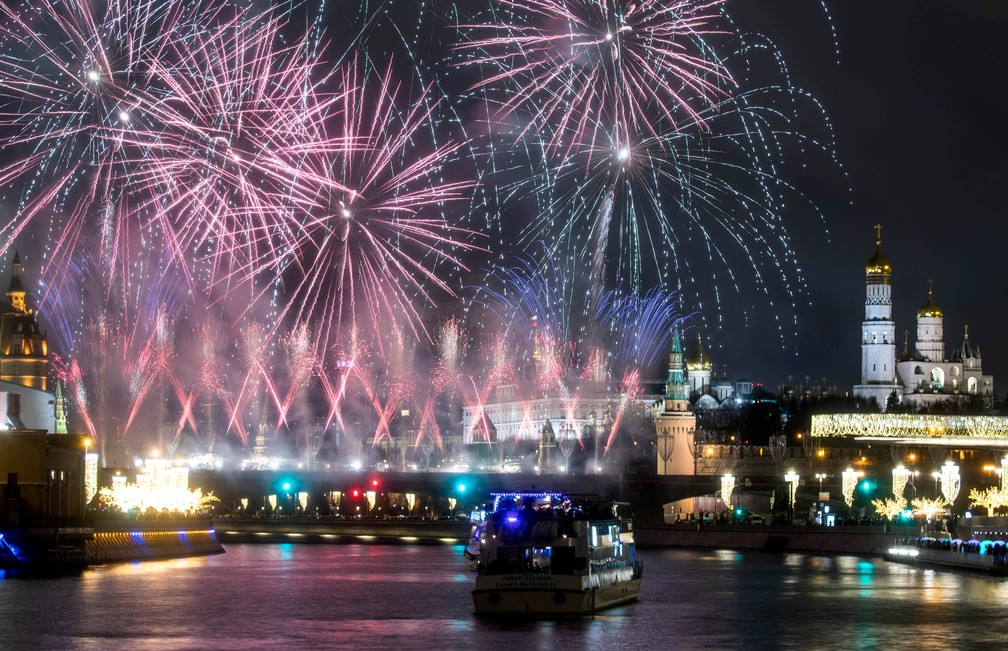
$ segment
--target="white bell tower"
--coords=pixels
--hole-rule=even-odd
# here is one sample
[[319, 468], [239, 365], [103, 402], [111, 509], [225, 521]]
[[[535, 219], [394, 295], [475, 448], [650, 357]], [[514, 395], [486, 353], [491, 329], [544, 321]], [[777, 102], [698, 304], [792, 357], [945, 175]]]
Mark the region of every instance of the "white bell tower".
[[883, 409], [889, 396], [897, 386], [896, 378], [895, 325], [892, 315], [891, 261], [881, 253], [881, 225], [877, 225], [876, 252], [866, 263], [866, 289], [865, 318], [862, 324], [861, 346], [862, 350], [861, 383], [854, 387], [854, 395], [865, 398], [874, 398]]

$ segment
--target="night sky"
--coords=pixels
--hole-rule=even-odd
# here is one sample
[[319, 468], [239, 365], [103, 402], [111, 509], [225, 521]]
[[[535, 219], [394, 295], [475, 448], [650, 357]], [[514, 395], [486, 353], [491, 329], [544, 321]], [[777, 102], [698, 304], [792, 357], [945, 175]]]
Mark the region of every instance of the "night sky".
[[[882, 224], [883, 251], [892, 260], [896, 327], [900, 349], [904, 330], [914, 331], [916, 309], [927, 301], [928, 279], [934, 278], [934, 301], [944, 309], [947, 350], [961, 343], [964, 323], [969, 325], [971, 341], [981, 347], [985, 371], [995, 374], [995, 391], [1003, 397], [1008, 375], [1008, 346], [1001, 335], [1008, 314], [1004, 274], [999, 264], [1008, 229], [1003, 218], [1008, 137], [1000, 122], [1008, 112], [1008, 3], [905, 0], [836, 0], [824, 8], [811, 0], [730, 1], [725, 6], [739, 32], [764, 33], [779, 49], [793, 85], [820, 101], [834, 133], [839, 166], [811, 166], [791, 176], [799, 190], [822, 209], [821, 220], [802, 211], [783, 215], [807, 288], [803, 296], [723, 294], [724, 314], [714, 315], [710, 299], [690, 325], [700, 330], [719, 371], [726, 366], [731, 378], [744, 376], [774, 390], [790, 375], [798, 385], [807, 376], [817, 385], [823, 377], [842, 394], [859, 381], [859, 339], [864, 299], [864, 261], [874, 253], [875, 223]], [[437, 39], [449, 44], [454, 35], [415, 30], [415, 5], [391, 3], [327, 3], [326, 24], [334, 65], [383, 28], [409, 41], [409, 34], [420, 33], [431, 39], [417, 47], [438, 50]], [[34, 272], [31, 245], [22, 246], [29, 280]], [[380, 57], [381, 36], [367, 43], [370, 56]], [[411, 66], [410, 55], [398, 47], [398, 64]], [[684, 294], [685, 311], [698, 310], [698, 303]], [[743, 264], [732, 267], [737, 274], [752, 274]]]
[[[828, 237], [819, 224], [790, 225], [808, 282], [808, 305], [799, 308], [798, 337], [793, 350], [782, 353], [772, 332], [762, 332], [758, 323], [745, 330], [712, 334], [715, 363], [728, 363], [730, 376], [744, 374], [774, 390], [790, 373], [797, 385], [807, 374], [815, 384], [823, 376], [842, 393], [859, 381], [859, 341], [864, 299], [864, 261], [874, 253], [874, 223], [882, 224], [883, 251], [893, 262], [894, 315], [900, 351], [905, 328], [914, 336], [916, 310], [927, 301], [928, 279], [934, 278], [934, 301], [945, 310], [946, 349], [961, 344], [964, 324], [969, 326], [971, 342], [980, 345], [985, 372], [995, 374], [995, 392], [1003, 397], [1008, 379], [1008, 347], [1002, 334], [1008, 314], [1005, 272], [1001, 264], [1008, 227], [1005, 221], [1008, 134], [1002, 125], [1008, 110], [1008, 4], [999, 2], [946, 2], [846, 0], [829, 4], [839, 50], [838, 64], [826, 22], [812, 2], [775, 2], [767, 13], [765, 3], [731, 3], [732, 14], [771, 36], [785, 55], [797, 84], [820, 99], [832, 121], [849, 188], [849, 205], [834, 200], [824, 207]], [[809, 185], [833, 197], [833, 180], [808, 179]]]

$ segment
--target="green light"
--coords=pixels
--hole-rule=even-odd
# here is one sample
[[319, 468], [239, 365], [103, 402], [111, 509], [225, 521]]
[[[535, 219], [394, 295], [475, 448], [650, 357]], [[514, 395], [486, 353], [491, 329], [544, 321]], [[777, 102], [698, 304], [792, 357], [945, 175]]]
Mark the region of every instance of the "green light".
[[288, 491], [291, 489], [291, 485], [290, 482], [285, 482], [283, 485], [283, 489], [284, 491]]
[[466, 491], [466, 485], [463, 483], [459, 483], [457, 486], [457, 492], [461, 493], [465, 493]]

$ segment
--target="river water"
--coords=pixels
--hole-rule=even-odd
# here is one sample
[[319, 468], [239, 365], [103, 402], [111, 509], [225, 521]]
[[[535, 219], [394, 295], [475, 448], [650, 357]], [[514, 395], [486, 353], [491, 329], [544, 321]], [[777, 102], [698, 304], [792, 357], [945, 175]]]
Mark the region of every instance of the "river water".
[[496, 621], [474, 617], [469, 592], [473, 578], [458, 546], [360, 545], [280, 545], [228, 545], [228, 553], [219, 556], [104, 566], [67, 579], [0, 579], [0, 648], [143, 649], [477, 649], [723, 649], [800, 648], [804, 649], [995, 648], [1008, 642], [1005, 607], [1008, 602], [1008, 580], [960, 572], [923, 570], [859, 557], [688, 550], [640, 550], [646, 569], [639, 602], [586, 618], [557, 621]]

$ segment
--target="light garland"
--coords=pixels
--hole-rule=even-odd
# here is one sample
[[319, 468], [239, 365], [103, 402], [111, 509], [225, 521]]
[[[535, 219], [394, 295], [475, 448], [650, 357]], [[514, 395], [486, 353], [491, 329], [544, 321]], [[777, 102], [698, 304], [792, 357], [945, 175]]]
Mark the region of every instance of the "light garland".
[[853, 503], [853, 496], [858, 480], [862, 475], [861, 471], [856, 471], [851, 468], [849, 468], [842, 473], [842, 492], [845, 502], [849, 508]]
[[949, 460], [941, 469], [940, 474], [941, 490], [942, 494], [949, 503], [953, 504], [959, 493], [960, 489], [960, 482], [959, 467]]
[[894, 497], [897, 502], [904, 501], [904, 490], [911, 474], [912, 473], [901, 464], [892, 470], [893, 481], [892, 486], [892, 490]]
[[121, 475], [112, 477], [112, 487], [100, 490], [104, 501], [113, 505], [125, 512], [135, 511], [141, 514], [152, 509], [157, 512], [167, 511], [173, 513], [194, 513], [204, 510], [212, 504], [219, 501], [212, 493], [204, 494], [200, 488], [190, 490], [188, 486], [188, 468], [181, 466], [174, 466], [165, 460], [148, 460], [144, 461], [143, 472], [138, 472], [135, 484], [127, 482], [126, 477]]
[[721, 477], [721, 490], [722, 498], [726, 506], [726, 508], [731, 509], [732, 505], [731, 497], [735, 486], [735, 478], [729, 473], [727, 473]]
[[865, 437], [937, 438], [946, 437], [993, 438], [1008, 438], [1008, 417], [994, 416], [939, 415], [907, 414], [873, 414], [849, 413], [845, 414], [835, 414], [813, 415], [810, 433], [812, 437]]

